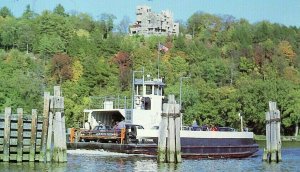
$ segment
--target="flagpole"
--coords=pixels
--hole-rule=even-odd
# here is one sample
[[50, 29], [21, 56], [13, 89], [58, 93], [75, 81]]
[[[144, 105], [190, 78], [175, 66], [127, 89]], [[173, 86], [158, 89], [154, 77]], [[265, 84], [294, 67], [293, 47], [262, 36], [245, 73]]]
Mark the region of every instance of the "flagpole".
[[158, 50], [157, 48], [158, 52], [157, 65], [157, 71], [158, 69], [157, 73], [158, 71], [157, 75], [157, 79], [159, 79], [159, 69], [160, 71], [159, 66], [160, 52], [160, 46], [159, 48], [160, 44], [160, 41], [158, 44], [158, 48], [157, 46]]

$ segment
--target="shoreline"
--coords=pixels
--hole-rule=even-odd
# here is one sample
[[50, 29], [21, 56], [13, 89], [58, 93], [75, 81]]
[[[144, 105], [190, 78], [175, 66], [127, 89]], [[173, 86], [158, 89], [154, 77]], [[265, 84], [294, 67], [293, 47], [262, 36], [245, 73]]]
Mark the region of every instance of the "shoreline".
[[[300, 142], [300, 136], [281, 136], [281, 141], [288, 142]], [[257, 141], [266, 141], [266, 136], [264, 135], [254, 135], [254, 140]]]

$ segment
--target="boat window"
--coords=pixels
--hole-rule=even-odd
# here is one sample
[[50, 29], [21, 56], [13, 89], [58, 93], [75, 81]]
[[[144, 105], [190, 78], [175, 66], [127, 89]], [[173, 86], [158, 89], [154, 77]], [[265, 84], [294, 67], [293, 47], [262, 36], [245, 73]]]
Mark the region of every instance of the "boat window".
[[147, 110], [151, 110], [151, 99], [148, 97], [143, 97], [142, 100], [143, 105], [143, 109]]
[[127, 122], [131, 121], [132, 119], [132, 115], [131, 111], [127, 110], [126, 112], [125, 119]]
[[135, 85], [134, 90], [135, 95], [138, 95], [138, 85]]
[[154, 87], [154, 95], [160, 95], [160, 91], [158, 86], [156, 84]]
[[151, 85], [147, 85], [146, 88], [146, 94], [148, 95], [152, 94], [152, 86]]
[[143, 95], [143, 86], [142, 85], [138, 85], [138, 94], [136, 95]]

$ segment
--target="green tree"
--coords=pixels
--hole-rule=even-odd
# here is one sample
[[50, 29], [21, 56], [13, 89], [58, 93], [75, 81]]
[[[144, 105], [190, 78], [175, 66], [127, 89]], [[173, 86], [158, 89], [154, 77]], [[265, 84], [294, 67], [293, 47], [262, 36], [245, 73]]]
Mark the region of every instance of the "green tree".
[[44, 35], [54, 36], [58, 36], [61, 41], [63, 41], [64, 44], [68, 44], [70, 40], [74, 33], [74, 29], [72, 25], [68, 19], [68, 17], [61, 16], [57, 14], [54, 14], [48, 11], [44, 11], [41, 16], [37, 17], [37, 19], [35, 20], [37, 28], [37, 33], [41, 39]]
[[65, 48], [65, 44], [64, 43], [59, 36], [55, 35], [41, 35], [41, 37], [37, 44], [36, 46], [35, 44], [36, 50], [36, 51], [42, 55], [43, 56], [47, 58], [48, 58], [56, 53], [59, 53], [64, 52]]
[[30, 5], [27, 5], [25, 10], [22, 15], [23, 20], [24, 19], [31, 20], [29, 19], [33, 19], [37, 16], [36, 12], [35, 14], [33, 10], [32, 12]]
[[68, 16], [65, 12], [65, 11], [64, 7], [60, 4], [59, 4], [54, 8], [53, 12], [54, 14], [58, 14], [58, 15], [66, 17], [67, 16]]
[[0, 11], [0, 16], [2, 16], [4, 18], [9, 17], [13, 17], [13, 15], [11, 11], [5, 6], [1, 8]]
[[96, 24], [96, 23], [91, 16], [85, 13], [80, 13], [77, 15], [73, 15], [69, 17], [70, 22], [73, 24], [74, 28], [79, 29], [77, 30], [81, 29], [86, 30], [91, 33], [92, 32], [95, 30]]
[[17, 50], [12, 50], [9, 52], [4, 54], [1, 59], [0, 64], [0, 105], [2, 109], [9, 106], [15, 109], [18, 107], [23, 107], [26, 113], [31, 113], [31, 109], [36, 108], [41, 111], [42, 105], [42, 89], [43, 81], [40, 74], [40, 68], [38, 63], [29, 55], [25, 55]]
[[6, 19], [5, 19], [3, 24], [1, 25], [0, 26], [0, 31], [1, 43], [4, 48], [8, 50], [9, 49], [14, 48], [18, 39], [17, 31], [18, 27], [17, 24], [17, 20], [13, 18], [8, 18]]
[[34, 42], [36, 40], [35, 27], [32, 23], [26, 20], [20, 20], [18, 23], [18, 27], [16, 35], [17, 33], [18, 37], [17, 44], [18, 49], [22, 51], [26, 51], [28, 54], [30, 50], [31, 51], [32, 51]]
[[116, 18], [115, 16], [111, 14], [103, 13], [102, 15], [101, 13], [100, 21], [102, 28], [102, 29], [104, 32], [103, 38], [108, 38], [109, 33], [110, 34], [114, 27], [114, 23], [113, 23]]
[[215, 41], [216, 41], [217, 35], [217, 33], [221, 30], [222, 26], [221, 18], [217, 16], [205, 13], [199, 12], [195, 13], [188, 19], [188, 32], [192, 35], [198, 37], [203, 40], [207, 41], [211, 43]]

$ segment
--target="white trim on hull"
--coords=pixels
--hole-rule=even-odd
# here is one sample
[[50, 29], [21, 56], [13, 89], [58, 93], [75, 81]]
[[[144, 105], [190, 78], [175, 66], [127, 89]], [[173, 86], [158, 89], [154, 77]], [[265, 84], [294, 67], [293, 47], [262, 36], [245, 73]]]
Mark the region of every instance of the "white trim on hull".
[[[225, 138], [246, 138], [253, 139], [253, 133], [251, 132], [233, 132], [215, 131], [186, 131], [182, 130], [184, 131], [180, 131], [180, 136], [181, 138], [185, 137], [190, 138]], [[141, 139], [144, 138], [157, 138], [159, 134], [159, 130], [143, 129], [141, 130], [137, 130], [137, 138]]]

